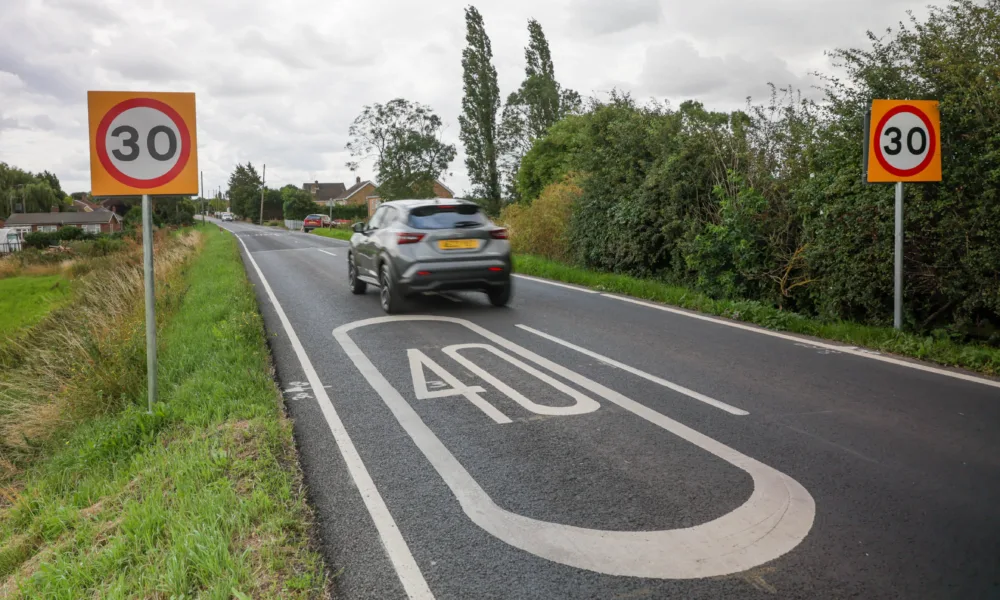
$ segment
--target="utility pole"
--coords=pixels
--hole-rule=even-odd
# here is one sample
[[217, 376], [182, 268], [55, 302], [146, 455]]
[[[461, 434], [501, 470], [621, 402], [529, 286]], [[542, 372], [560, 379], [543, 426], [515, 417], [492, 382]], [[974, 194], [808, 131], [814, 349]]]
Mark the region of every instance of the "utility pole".
[[266, 164], [264, 164], [262, 168], [262, 183], [261, 194], [260, 213], [260, 217], [259, 224], [263, 226], [263, 216], [264, 200], [266, 188]]
[[205, 220], [205, 207], [204, 182], [204, 178], [203, 171], [200, 171], [200, 191], [199, 196], [201, 200], [202, 210], [201, 210], [203, 218], [203, 223]]

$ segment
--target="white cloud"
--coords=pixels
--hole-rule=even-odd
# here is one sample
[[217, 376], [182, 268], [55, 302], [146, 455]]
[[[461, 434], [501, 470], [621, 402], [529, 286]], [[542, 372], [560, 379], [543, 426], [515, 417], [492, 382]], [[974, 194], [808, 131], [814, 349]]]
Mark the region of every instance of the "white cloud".
[[779, 88], [789, 87], [801, 89], [808, 94], [815, 83], [811, 78], [794, 74], [783, 59], [768, 55], [742, 55], [706, 56], [699, 53], [692, 43], [686, 40], [675, 40], [648, 48], [644, 69], [640, 81], [639, 90], [660, 97], [666, 97], [675, 102], [688, 99], [697, 99], [709, 105], [730, 109], [737, 108], [745, 103], [747, 96], [759, 102], [770, 94], [769, 83]]
[[654, 24], [660, 21], [662, 12], [659, 0], [573, 0], [571, 7], [577, 21], [585, 31], [600, 34], [607, 34], [625, 31], [644, 24]]
[[[199, 156], [208, 189], [223, 186], [235, 162], [268, 163], [268, 181], [276, 185], [309, 181], [353, 181], [344, 147], [348, 127], [363, 105], [403, 97], [431, 105], [448, 125], [443, 137], [460, 148], [447, 185], [460, 192], [469, 188], [458, 138], [465, 0], [431, 2], [322, 0], [173, 0], [153, 3], [130, 0], [3, 0], [0, 23], [0, 160], [31, 170], [53, 170], [71, 191], [89, 189], [86, 91], [102, 89], [192, 91], [197, 94]], [[477, 3], [490, 34], [503, 97], [518, 86], [522, 78], [527, 19], [536, 18], [546, 31], [560, 83], [585, 95], [606, 93], [612, 86], [632, 91], [637, 98], [650, 95], [675, 100], [694, 96], [713, 108], [739, 107], [747, 95], [761, 96], [768, 82], [808, 86], [808, 71], [829, 68], [823, 50], [863, 43], [865, 29], [881, 30], [904, 18], [907, 7], [926, 15], [922, 0], [762, 0], [753, 3], [742, 0], [481, 0]]]

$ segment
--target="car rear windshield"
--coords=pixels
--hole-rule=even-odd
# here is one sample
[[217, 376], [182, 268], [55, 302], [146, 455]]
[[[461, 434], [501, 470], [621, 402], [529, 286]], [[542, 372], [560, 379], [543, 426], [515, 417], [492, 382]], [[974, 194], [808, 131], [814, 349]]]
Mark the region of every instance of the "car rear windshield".
[[322, 215], [314, 214], [310, 215], [309, 215], [305, 218], [308, 220], [317, 220], [322, 219]]
[[409, 226], [419, 229], [443, 229], [476, 227], [484, 225], [488, 222], [477, 205], [434, 205], [417, 207], [411, 210], [409, 216]]

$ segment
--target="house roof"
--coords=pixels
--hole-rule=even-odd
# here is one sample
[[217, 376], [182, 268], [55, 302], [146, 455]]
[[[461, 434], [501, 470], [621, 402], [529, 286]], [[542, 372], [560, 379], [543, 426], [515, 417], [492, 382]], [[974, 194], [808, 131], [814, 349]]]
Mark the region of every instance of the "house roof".
[[442, 182], [440, 180], [436, 180], [434, 181], [454, 197], [454, 191], [447, 186]]
[[29, 225], [66, 225], [89, 224], [100, 224], [109, 223], [113, 219], [120, 220], [116, 214], [110, 211], [95, 211], [91, 212], [39, 213], [15, 213], [6, 220], [6, 226]]
[[318, 187], [315, 196], [317, 200], [329, 200], [338, 199], [345, 191], [345, 184], [341, 183], [314, 183], [304, 183], [301, 189], [311, 192], [313, 187]]
[[362, 181], [355, 184], [346, 190], [342, 195], [337, 197], [336, 200], [346, 200], [357, 193], [366, 186], [370, 185], [374, 186], [373, 182], [369, 181]]

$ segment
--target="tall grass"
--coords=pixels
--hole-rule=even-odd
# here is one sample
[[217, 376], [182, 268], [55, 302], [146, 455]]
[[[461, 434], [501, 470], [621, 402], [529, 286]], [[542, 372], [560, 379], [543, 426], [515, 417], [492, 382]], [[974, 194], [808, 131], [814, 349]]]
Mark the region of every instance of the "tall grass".
[[325, 237], [343, 240], [350, 240], [353, 234], [353, 231], [349, 229], [333, 228], [323, 228], [319, 229], [313, 229], [311, 233]]
[[[178, 294], [160, 330], [160, 402], [151, 416], [138, 404], [143, 392], [130, 390], [123, 410], [85, 420], [34, 460], [33, 467], [0, 492], [0, 597], [16, 599], [57, 598], [324, 598], [326, 581], [321, 560], [310, 542], [311, 514], [306, 504], [289, 422], [283, 418], [255, 297], [231, 235], [207, 231], [201, 236], [184, 236], [181, 243], [204, 243], [200, 256], [176, 269], [163, 285]], [[88, 379], [92, 373], [81, 373], [73, 379]]]
[[[56, 310], [29, 333], [0, 346], [0, 455], [13, 462], [33, 453], [59, 429], [88, 417], [119, 409], [143, 388], [145, 357], [142, 332], [143, 276], [141, 245], [131, 240], [125, 252], [80, 263], [88, 272], [77, 279], [73, 303]], [[159, 305], [167, 312], [177, 295], [174, 273], [201, 243], [201, 233], [190, 232], [179, 235], [157, 232], [154, 267], [157, 275]]]

